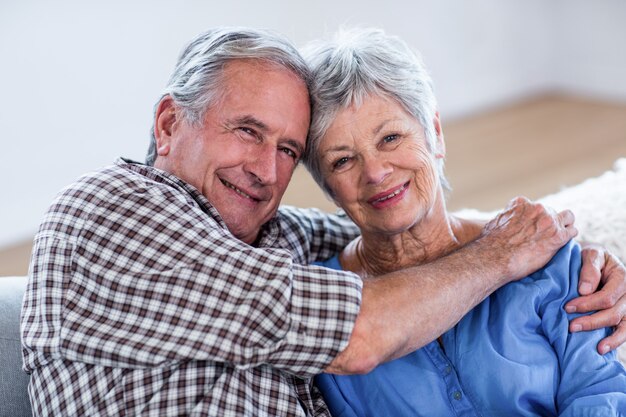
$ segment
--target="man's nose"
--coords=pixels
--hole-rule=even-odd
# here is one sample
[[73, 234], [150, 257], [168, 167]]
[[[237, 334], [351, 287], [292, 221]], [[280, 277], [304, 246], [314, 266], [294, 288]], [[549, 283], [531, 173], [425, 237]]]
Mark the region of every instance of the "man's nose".
[[260, 183], [264, 185], [270, 185], [277, 182], [277, 153], [275, 147], [268, 144], [264, 144], [251, 150], [251, 154], [249, 156], [249, 160], [246, 166], [246, 170]]

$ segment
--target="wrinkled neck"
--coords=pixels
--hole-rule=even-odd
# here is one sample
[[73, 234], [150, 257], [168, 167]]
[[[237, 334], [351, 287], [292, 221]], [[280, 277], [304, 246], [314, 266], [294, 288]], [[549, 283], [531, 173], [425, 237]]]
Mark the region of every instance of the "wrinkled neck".
[[408, 267], [431, 262], [456, 250], [474, 238], [475, 233], [466, 233], [466, 228], [462, 221], [448, 214], [443, 201], [410, 228], [398, 234], [390, 234], [365, 232], [345, 249], [340, 256], [340, 261], [343, 268], [357, 273], [364, 277], [381, 275]]

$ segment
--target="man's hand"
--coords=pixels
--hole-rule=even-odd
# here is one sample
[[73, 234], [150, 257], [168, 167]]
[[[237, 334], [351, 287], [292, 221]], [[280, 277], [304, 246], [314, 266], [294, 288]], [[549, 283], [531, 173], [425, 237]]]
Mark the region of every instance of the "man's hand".
[[570, 331], [574, 332], [592, 330], [605, 327], [616, 327], [612, 335], [600, 341], [597, 347], [599, 353], [604, 354], [618, 347], [626, 341], [626, 269], [619, 259], [598, 245], [592, 244], [583, 244], [582, 257], [582, 266], [579, 284], [579, 292], [581, 296], [569, 302], [565, 307], [566, 311], [570, 313], [577, 312], [581, 313], [598, 310], [595, 314], [579, 317], [570, 322]]
[[496, 218], [487, 223], [479, 240], [490, 240], [490, 245], [495, 251], [493, 255], [503, 260], [508, 260], [507, 277], [509, 281], [519, 279], [526, 276], [544, 266], [564, 244], [577, 235], [578, 232], [574, 226], [574, 214], [568, 210], [558, 213], [540, 204], [530, 202], [527, 198], [518, 197], [511, 201], [504, 211], [498, 214]]

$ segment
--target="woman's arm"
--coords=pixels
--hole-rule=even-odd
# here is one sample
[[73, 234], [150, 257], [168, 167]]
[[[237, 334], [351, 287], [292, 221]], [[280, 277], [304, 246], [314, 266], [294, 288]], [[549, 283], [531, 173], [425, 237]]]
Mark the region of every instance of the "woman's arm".
[[599, 415], [616, 415], [616, 411], [626, 409], [626, 372], [617, 360], [614, 353], [602, 356], [595, 352], [592, 347], [609, 334], [609, 329], [602, 329], [581, 333], [570, 333], [568, 321], [581, 314], [566, 315], [563, 307], [567, 301], [577, 296], [578, 277], [581, 264], [581, 252], [578, 244], [570, 243], [560, 251], [546, 268], [539, 272], [538, 284], [544, 294], [544, 298], [539, 307], [538, 313], [542, 317], [541, 330], [553, 348], [558, 360], [560, 373], [556, 398], [557, 406], [560, 416], [574, 416], [592, 410]]

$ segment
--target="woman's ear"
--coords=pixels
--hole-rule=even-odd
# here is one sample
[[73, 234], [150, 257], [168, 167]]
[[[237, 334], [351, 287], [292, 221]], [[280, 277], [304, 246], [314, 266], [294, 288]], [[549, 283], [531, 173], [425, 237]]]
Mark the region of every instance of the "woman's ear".
[[168, 94], [162, 98], [157, 107], [155, 115], [154, 135], [156, 142], [157, 156], [164, 156], [168, 155], [171, 149], [171, 142], [178, 115], [176, 106], [172, 98]]
[[441, 158], [445, 158], [446, 151], [445, 146], [444, 136], [440, 119], [439, 112], [437, 111], [433, 120], [433, 124], [435, 129], [436, 138], [435, 139], [435, 158], [439, 159]]

